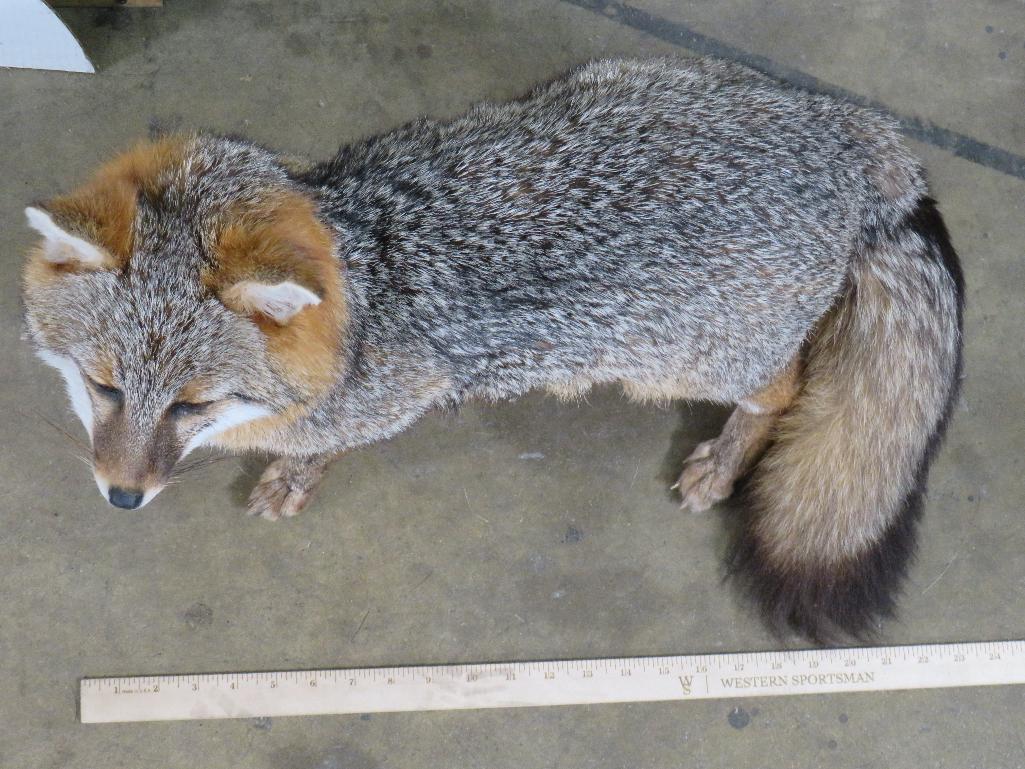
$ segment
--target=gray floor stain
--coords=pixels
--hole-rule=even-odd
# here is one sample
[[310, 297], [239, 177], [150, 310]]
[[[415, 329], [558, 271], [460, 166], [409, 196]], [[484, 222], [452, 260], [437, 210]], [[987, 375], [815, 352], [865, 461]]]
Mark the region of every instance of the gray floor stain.
[[195, 603], [186, 610], [183, 615], [185, 622], [190, 629], [194, 630], [211, 625], [213, 621], [213, 609], [204, 603]]
[[563, 543], [572, 544], [577, 543], [583, 540], [584, 536], [583, 532], [574, 526], [570, 525], [567, 528], [562, 540]]
[[734, 707], [728, 714], [727, 719], [730, 726], [738, 730], [742, 730], [750, 724], [752, 716], [748, 711], [740, 707]]

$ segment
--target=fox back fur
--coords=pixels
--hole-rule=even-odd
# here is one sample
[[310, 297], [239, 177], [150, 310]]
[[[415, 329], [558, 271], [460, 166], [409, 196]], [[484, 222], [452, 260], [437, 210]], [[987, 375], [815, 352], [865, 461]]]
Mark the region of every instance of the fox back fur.
[[910, 557], [927, 467], [956, 397], [961, 361], [962, 276], [921, 171], [889, 118], [844, 102], [787, 87], [748, 69], [721, 60], [599, 60], [538, 88], [517, 102], [479, 104], [454, 122], [419, 121], [344, 148], [327, 163], [300, 165], [245, 140], [200, 133], [163, 136], [117, 157], [78, 190], [26, 211], [42, 239], [25, 264], [24, 293], [28, 328], [40, 355], [64, 374], [75, 410], [91, 435], [97, 484], [113, 504], [132, 509], [148, 502], [170, 478], [179, 459], [199, 444], [277, 454], [250, 499], [250, 509], [272, 519], [301, 509], [331, 456], [398, 433], [431, 408], [472, 398], [500, 398], [539, 388], [572, 397], [599, 383], [620, 382], [630, 396], [658, 401], [680, 398], [739, 404], [721, 436], [696, 448], [678, 482], [685, 506], [700, 510], [728, 496], [743, 475], [745, 512], [733, 562], [774, 622], [820, 640], [869, 631], [888, 614]]

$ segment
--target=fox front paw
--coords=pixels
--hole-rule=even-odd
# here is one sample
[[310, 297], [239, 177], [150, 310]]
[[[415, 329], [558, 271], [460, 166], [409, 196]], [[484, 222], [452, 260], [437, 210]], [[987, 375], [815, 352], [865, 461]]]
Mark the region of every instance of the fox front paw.
[[273, 521], [285, 517], [293, 517], [304, 509], [321, 477], [323, 466], [311, 466], [311, 462], [290, 458], [281, 458], [268, 465], [248, 499], [248, 514]]
[[702, 442], [684, 462], [684, 468], [674, 488], [678, 489], [681, 497], [681, 509], [688, 509], [692, 512], [703, 512], [732, 494], [736, 474], [733, 465], [717, 454], [718, 440]]

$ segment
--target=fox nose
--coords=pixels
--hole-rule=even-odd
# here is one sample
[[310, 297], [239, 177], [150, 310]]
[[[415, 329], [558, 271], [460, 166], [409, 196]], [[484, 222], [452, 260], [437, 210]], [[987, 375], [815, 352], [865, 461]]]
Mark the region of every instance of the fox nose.
[[117, 507], [131, 510], [139, 507], [143, 499], [143, 493], [136, 491], [123, 489], [119, 487], [111, 487], [109, 491], [108, 497], [111, 504]]

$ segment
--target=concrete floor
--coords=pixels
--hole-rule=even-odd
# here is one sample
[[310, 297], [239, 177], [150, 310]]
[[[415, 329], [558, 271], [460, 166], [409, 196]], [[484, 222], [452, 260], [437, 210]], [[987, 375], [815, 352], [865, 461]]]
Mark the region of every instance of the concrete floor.
[[[674, 464], [694, 443], [715, 433], [726, 412], [697, 406], [666, 410], [627, 404], [616, 391], [597, 392], [586, 405], [566, 405], [540, 396], [432, 416], [396, 440], [358, 453], [331, 471], [316, 505], [300, 518], [273, 525], [243, 517], [243, 499], [260, 466], [250, 460], [224, 461], [165, 493], [139, 514], [106, 507], [67, 441], [44, 424], [39, 414], [73, 425], [58, 378], [35, 361], [19, 338], [18, 269], [30, 237], [20, 213], [25, 203], [69, 186], [108, 153], [145, 133], [151, 120], [237, 132], [287, 150], [325, 155], [340, 143], [426, 113], [450, 116], [480, 98], [504, 98], [591, 56], [711, 51], [765, 58], [781, 70], [797, 70], [926, 121], [921, 151], [969, 278], [967, 383], [947, 445], [934, 468], [921, 552], [902, 604], [902, 619], [885, 627], [884, 642], [1025, 638], [1025, 469], [1023, 455], [1025, 180], [950, 154], [929, 122], [1015, 154], [1025, 151], [1025, 5], [997, 0], [869, 2], [635, 0], [631, 3], [368, 0], [307, 2], [172, 0], [161, 10], [63, 12], [100, 69], [96, 76], [0, 71], [0, 231], [4, 232], [0, 287], [0, 554], [0, 767], [362, 769], [390, 767], [881, 767], [1025, 767], [1025, 688], [1009, 688], [642, 705], [88, 727], [76, 723], [76, 683], [81, 676], [771, 649], [776, 643], [719, 577], [723, 530], [716, 516], [681, 515], [665, 489]], [[727, 719], [735, 706], [752, 716], [742, 729]], [[986, 149], [979, 159], [1007, 166], [1007, 156]]]

